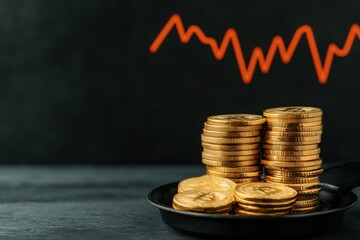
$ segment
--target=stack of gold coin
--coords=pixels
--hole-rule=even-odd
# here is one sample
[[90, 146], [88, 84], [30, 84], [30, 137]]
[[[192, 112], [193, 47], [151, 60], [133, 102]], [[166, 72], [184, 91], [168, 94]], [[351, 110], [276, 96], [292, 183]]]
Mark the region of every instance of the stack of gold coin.
[[191, 190], [178, 193], [173, 197], [173, 208], [178, 210], [199, 212], [216, 213], [228, 213], [232, 212], [234, 199], [233, 194], [227, 193], [229, 192], [211, 190], [195, 189], [196, 190]]
[[262, 157], [261, 163], [263, 164], [266, 170], [266, 174], [265, 181], [275, 183], [281, 183], [296, 190], [298, 194], [298, 199], [294, 206], [292, 213], [304, 213], [313, 211], [317, 209], [319, 205], [319, 199], [318, 195], [321, 190], [319, 176], [323, 171], [319, 145], [321, 141], [322, 127], [322, 110], [314, 107], [293, 106], [289, 107], [283, 107], [266, 109], [263, 113], [266, 118], [266, 125], [264, 133]]
[[201, 136], [203, 149], [202, 156], [202, 161], [206, 166], [208, 175], [227, 178], [237, 183], [259, 181], [259, 177], [262, 173], [259, 163], [261, 136], [264, 124], [266, 120], [263, 116], [250, 114], [228, 114], [222, 115], [209, 116], [205, 122], [203, 132]]
[[235, 212], [239, 214], [254, 215], [274, 215], [287, 214], [292, 210], [297, 198], [297, 192], [293, 189], [282, 184], [278, 184], [265, 182], [257, 182], [255, 183], [241, 183], [236, 186], [234, 195], [236, 200]]
[[181, 181], [178, 185], [178, 192], [182, 192], [199, 189], [206, 190], [210, 190], [227, 192], [231, 194], [233, 194], [236, 186], [236, 183], [230, 180], [225, 178], [212, 176], [204, 175], [203, 176], [188, 178]]

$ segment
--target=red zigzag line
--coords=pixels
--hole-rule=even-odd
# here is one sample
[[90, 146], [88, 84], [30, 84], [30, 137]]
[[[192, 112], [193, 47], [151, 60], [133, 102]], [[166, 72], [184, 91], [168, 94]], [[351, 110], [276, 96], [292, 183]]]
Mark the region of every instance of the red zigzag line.
[[214, 38], [206, 36], [200, 27], [196, 25], [192, 25], [185, 31], [181, 17], [177, 14], [173, 14], [165, 25], [149, 48], [150, 52], [156, 53], [161, 45], [173, 28], [177, 30], [181, 43], [188, 43], [191, 39], [193, 35], [197, 36], [200, 42], [210, 47], [214, 55], [217, 60], [222, 60], [231, 42], [237, 61], [238, 66], [244, 83], [247, 84], [251, 83], [255, 69], [258, 64], [262, 72], [266, 73], [269, 71], [275, 55], [278, 51], [283, 63], [289, 63], [293, 56], [302, 37], [305, 36], [307, 41], [319, 82], [324, 85], [328, 80], [329, 73], [333, 62], [334, 56], [341, 57], [346, 57], [350, 52], [356, 37], [360, 40], [360, 28], [358, 24], [353, 24], [350, 29], [348, 35], [342, 48], [333, 43], [329, 44], [325, 58], [324, 63], [322, 62], [318, 48], [312, 28], [308, 25], [300, 26], [295, 32], [287, 48], [282, 37], [277, 34], [273, 39], [265, 57], [263, 50], [259, 47], [254, 48], [248, 64], [246, 64], [243, 54], [240, 41], [236, 32], [233, 28], [229, 28], [226, 32], [220, 46]]

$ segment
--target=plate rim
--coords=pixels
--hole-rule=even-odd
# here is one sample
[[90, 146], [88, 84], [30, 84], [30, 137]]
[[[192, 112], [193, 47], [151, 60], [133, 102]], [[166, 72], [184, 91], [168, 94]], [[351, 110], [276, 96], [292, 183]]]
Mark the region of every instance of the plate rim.
[[[225, 215], [219, 214], [205, 213], [186, 211], [177, 210], [173, 208], [160, 203], [153, 200], [153, 196], [159, 189], [169, 187], [173, 185], [178, 185], [180, 181], [175, 181], [165, 184], [161, 185], [153, 189], [148, 193], [147, 198], [150, 204], [159, 209], [167, 212], [171, 212], [175, 214], [183, 215], [192, 217], [207, 218], [225, 219], [229, 220], [244, 219], [248, 220], [251, 219], [292, 219], [312, 217], [326, 215], [337, 212], [343, 212], [351, 208], [356, 205], [358, 198], [356, 194], [352, 192], [350, 193], [353, 200], [351, 203], [344, 206], [332, 209], [327, 210], [308, 213], [293, 214], [275, 215], [263, 216], [241, 215], [234, 214], [232, 215]], [[320, 185], [325, 186], [330, 189], [339, 189], [335, 186], [327, 183], [320, 183]]]

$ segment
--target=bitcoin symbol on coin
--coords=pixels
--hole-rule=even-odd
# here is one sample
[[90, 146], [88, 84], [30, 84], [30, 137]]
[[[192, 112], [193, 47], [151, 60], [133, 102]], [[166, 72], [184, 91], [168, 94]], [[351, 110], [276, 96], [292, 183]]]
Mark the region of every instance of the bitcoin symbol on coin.
[[265, 195], [270, 194], [268, 195], [276, 194], [282, 191], [279, 189], [266, 186], [254, 186], [253, 188], [254, 192], [257, 192]]
[[194, 198], [194, 202], [212, 202], [216, 200], [217, 198], [214, 193], [210, 192], [205, 192], [207, 193], [202, 193], [199, 195], [195, 197]]

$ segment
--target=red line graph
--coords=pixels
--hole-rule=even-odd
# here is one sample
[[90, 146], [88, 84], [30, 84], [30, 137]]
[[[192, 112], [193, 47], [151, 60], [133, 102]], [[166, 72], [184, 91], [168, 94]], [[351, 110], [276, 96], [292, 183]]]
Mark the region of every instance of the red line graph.
[[210, 47], [214, 55], [217, 60], [222, 60], [230, 44], [232, 45], [242, 79], [245, 84], [250, 84], [257, 64], [263, 73], [268, 73], [276, 53], [278, 52], [282, 62], [286, 64], [290, 62], [299, 43], [303, 36], [306, 38], [313, 61], [316, 73], [318, 77], [319, 83], [323, 84], [327, 83], [334, 57], [346, 57], [350, 52], [356, 38], [360, 39], [360, 27], [357, 23], [352, 25], [342, 48], [338, 47], [335, 43], [330, 43], [327, 50], [324, 61], [322, 62], [315, 37], [312, 28], [308, 25], [302, 25], [296, 30], [287, 48], [281, 35], [277, 35], [273, 38], [267, 53], [265, 55], [262, 49], [258, 46], [253, 49], [249, 62], [247, 64], [244, 58], [240, 41], [234, 28], [229, 28], [226, 32], [221, 43], [217, 43], [216, 39], [206, 36], [200, 27], [196, 25], [191, 25], [185, 30], [181, 17], [177, 14], [173, 14], [153, 42], [149, 48], [150, 52], [155, 54], [173, 28], [177, 30], [181, 42], [185, 44], [189, 42], [195, 34], [201, 43]]

